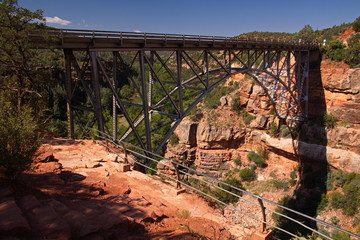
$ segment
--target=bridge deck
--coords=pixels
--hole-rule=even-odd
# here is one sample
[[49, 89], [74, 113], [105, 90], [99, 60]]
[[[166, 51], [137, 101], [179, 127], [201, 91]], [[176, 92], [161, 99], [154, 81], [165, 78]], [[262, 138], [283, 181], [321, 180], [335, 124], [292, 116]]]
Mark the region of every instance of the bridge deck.
[[[205, 50], [203, 49], [223, 50], [250, 49], [248, 50], [258, 49], [287, 50], [306, 51], [315, 49], [319, 46], [313, 43], [298, 43], [273, 39], [254, 39], [231, 37], [208, 36], [194, 35], [165, 34], [151, 33], [122, 32], [106, 31], [69, 30], [69, 29], [52, 29], [47, 31], [48, 36], [55, 39], [57, 49], [83, 49], [114, 50], [136, 50], [140, 49], [159, 50], [171, 50], [180, 49]], [[33, 32], [28, 35], [35, 43], [44, 43], [43, 32]], [[40, 47], [47, 47], [45, 46], [40, 44]]]

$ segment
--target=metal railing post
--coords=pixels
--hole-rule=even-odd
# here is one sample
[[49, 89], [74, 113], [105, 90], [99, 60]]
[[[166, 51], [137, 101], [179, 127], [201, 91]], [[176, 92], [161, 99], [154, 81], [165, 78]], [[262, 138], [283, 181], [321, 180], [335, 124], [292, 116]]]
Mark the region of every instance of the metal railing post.
[[262, 232], [265, 232], [266, 228], [266, 219], [265, 208], [263, 202], [264, 201], [260, 198], [257, 198], [258, 202], [259, 202], [262, 214], [263, 219], [262, 226]]

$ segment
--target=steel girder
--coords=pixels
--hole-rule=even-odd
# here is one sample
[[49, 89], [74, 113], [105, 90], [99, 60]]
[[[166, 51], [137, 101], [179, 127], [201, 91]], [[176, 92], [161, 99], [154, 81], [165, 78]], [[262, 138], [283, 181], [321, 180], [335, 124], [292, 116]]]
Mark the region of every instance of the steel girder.
[[[82, 121], [85, 130], [96, 122], [98, 130], [110, 132], [111, 127], [114, 139], [119, 139], [129, 141], [135, 141], [143, 148], [157, 152], [161, 149], [182, 120], [204, 97], [208, 93], [231, 76], [241, 73], [246, 73], [253, 77], [264, 89], [275, 108], [277, 115], [281, 118], [296, 120], [302, 120], [307, 118], [307, 104], [309, 73], [309, 51], [249, 49], [237, 50], [185, 50], [179, 49], [171, 51], [144, 50], [98, 51], [89, 49], [75, 53], [71, 50], [65, 50], [66, 67], [67, 99], [69, 127], [69, 136], [74, 137], [74, 121]], [[102, 88], [108, 89], [107, 94], [112, 96], [112, 126], [106, 126], [105, 120], [110, 114], [102, 102]], [[88, 119], [80, 119], [76, 111], [89, 111]], [[77, 94], [86, 96], [87, 101], [78, 102]]]

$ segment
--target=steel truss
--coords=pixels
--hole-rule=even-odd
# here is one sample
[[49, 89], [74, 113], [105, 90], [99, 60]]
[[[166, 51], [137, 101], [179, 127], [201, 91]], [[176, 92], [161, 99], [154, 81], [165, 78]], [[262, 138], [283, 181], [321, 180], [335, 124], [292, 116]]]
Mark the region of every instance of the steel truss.
[[[194, 49], [174, 49], [170, 51], [139, 49], [135, 50], [129, 49], [115, 50], [93, 49], [79, 50], [65, 49], [67, 106], [70, 137], [75, 137], [74, 121], [82, 121], [84, 131], [95, 124], [100, 131], [110, 132], [112, 127], [112, 134], [115, 139], [137, 142], [139, 146], [150, 151], [159, 152], [185, 116], [211, 91], [231, 76], [241, 73], [246, 73], [251, 76], [262, 86], [280, 118], [296, 120], [302, 120], [307, 118], [308, 103], [307, 99], [309, 82], [309, 50], [269, 49], [226, 49], [222, 50]], [[102, 101], [102, 92], [105, 87], [111, 92], [113, 104], [112, 112], [113, 122], [112, 126], [106, 126], [105, 119], [109, 115], [105, 110]], [[87, 102], [77, 102], [75, 97], [79, 94], [86, 95]], [[78, 111], [89, 111], [88, 119], [80, 119]], [[125, 96], [129, 91], [133, 94], [131, 101]], [[119, 120], [122, 127], [118, 128]]]

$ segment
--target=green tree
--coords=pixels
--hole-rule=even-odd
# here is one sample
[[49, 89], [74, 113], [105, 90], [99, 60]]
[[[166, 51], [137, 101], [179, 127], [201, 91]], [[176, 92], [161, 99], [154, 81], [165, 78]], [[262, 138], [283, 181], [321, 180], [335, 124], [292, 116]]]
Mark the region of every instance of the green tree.
[[306, 25], [295, 35], [296, 39], [302, 42], [312, 42], [314, 41], [316, 36], [314, 31], [312, 27], [310, 25]]
[[358, 17], [354, 22], [352, 25], [353, 29], [357, 32], [360, 32], [360, 17]]
[[33, 60], [36, 54], [33, 49], [35, 45], [29, 40], [28, 33], [30, 32], [44, 27], [44, 25], [33, 22], [36, 20], [43, 20], [42, 11], [39, 10], [32, 12], [27, 9], [18, 6], [17, 0], [3, 0], [0, 4], [0, 33], [0, 78], [1, 82], [0, 86], [0, 90], [13, 92], [14, 93], [10, 95], [16, 103], [19, 109], [30, 100], [32, 95], [41, 95], [35, 90], [41, 82], [42, 77], [39, 71], [36, 71], [32, 65]]
[[[24, 170], [29, 166], [40, 144], [38, 132], [39, 112], [39, 101], [37, 101], [41, 95], [39, 89], [43, 88], [42, 83], [47, 82], [48, 76], [37, 70], [33, 64], [33, 59], [37, 56], [33, 44], [28, 37], [28, 33], [35, 30], [38, 30], [44, 26], [33, 21], [38, 20], [43, 20], [42, 13], [40, 10], [33, 12], [21, 7], [19, 7], [16, 0], [4, 0], [0, 2], [0, 107], [0, 166], [4, 168], [8, 176], [14, 179]], [[43, 108], [40, 112], [44, 112]]]
[[6, 175], [12, 179], [14, 179], [24, 170], [29, 166], [40, 144], [39, 136], [35, 132], [37, 129], [37, 125], [29, 107], [22, 107], [19, 109], [16, 107], [12, 107], [9, 102], [0, 101], [2, 107], [0, 109], [0, 166], [5, 168]]

